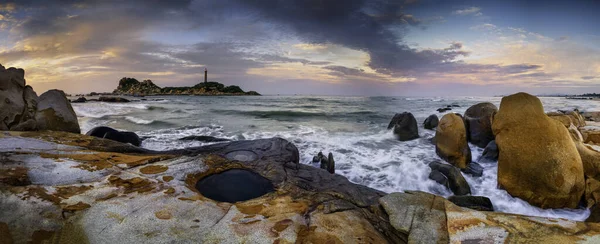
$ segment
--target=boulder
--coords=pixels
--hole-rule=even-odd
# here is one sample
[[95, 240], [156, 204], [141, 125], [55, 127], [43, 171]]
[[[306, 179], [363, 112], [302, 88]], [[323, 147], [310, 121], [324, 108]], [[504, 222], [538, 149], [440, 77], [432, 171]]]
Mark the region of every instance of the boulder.
[[600, 181], [600, 153], [591, 147], [581, 142], [576, 142], [576, 147], [583, 164], [584, 173], [587, 177], [596, 179]]
[[328, 155], [328, 158], [327, 171], [332, 174], [335, 174], [335, 162], [333, 156], [334, 155], [330, 152]]
[[494, 116], [492, 127], [499, 150], [498, 171], [498, 185], [513, 196], [523, 199], [533, 205], [543, 208], [576, 208], [585, 188], [583, 165], [575, 144], [571, 138], [567, 129], [563, 124], [547, 116], [539, 99], [526, 93], [518, 93], [502, 98], [500, 109]]
[[466, 168], [471, 161], [471, 152], [467, 141], [465, 125], [464, 126], [463, 120], [458, 114], [450, 113], [443, 116], [436, 130], [435, 138], [436, 144], [436, 154], [446, 161], [455, 166], [461, 168]]
[[87, 102], [87, 99], [84, 97], [79, 97], [76, 99], [71, 101], [71, 103], [83, 103]]
[[0, 64], [0, 130], [8, 130], [20, 123], [23, 116], [24, 111], [26, 111], [26, 104], [24, 100], [25, 81], [24, 76], [24, 70], [12, 68], [6, 69]]
[[424, 128], [427, 129], [433, 129], [438, 126], [439, 120], [437, 116], [438, 115], [431, 115], [425, 119], [424, 124]]
[[490, 199], [486, 197], [480, 196], [451, 196], [447, 199], [458, 206], [476, 210], [481, 211], [494, 211], [493, 205]]
[[107, 139], [124, 143], [129, 143], [135, 146], [141, 146], [141, 140], [137, 134], [132, 132], [125, 132], [119, 131], [109, 127], [103, 126], [99, 126], [101, 127], [96, 127], [87, 132], [86, 135], [91, 136]]
[[[456, 195], [464, 195], [471, 194], [470, 186], [461, 173], [459, 169], [451, 165], [438, 162], [433, 162], [429, 164], [430, 169], [431, 167], [432, 172], [429, 177], [430, 179], [434, 180], [443, 185], [447, 187]], [[443, 179], [444, 178], [439, 177], [440, 173], [447, 178], [447, 186]], [[438, 180], [443, 180], [441, 181], [437, 181]]]
[[103, 102], [107, 102], [122, 103], [126, 103], [130, 102], [130, 100], [120, 97], [104, 97], [102, 96], [98, 98], [98, 101]]
[[494, 139], [487, 144], [482, 153], [482, 154], [478, 160], [479, 163], [490, 163], [497, 162], [499, 153], [498, 147]]
[[494, 140], [494, 136], [492, 132], [491, 125], [492, 115], [498, 111], [497, 107], [494, 104], [487, 102], [476, 104], [467, 109], [464, 115], [465, 122], [468, 133], [467, 134], [467, 140], [480, 148], [484, 148], [490, 141]]
[[584, 127], [579, 129], [582, 136], [584, 142], [590, 144], [600, 145], [600, 130], [596, 129], [597, 128], [591, 129], [586, 128], [588, 127]]
[[37, 122], [37, 128], [40, 130], [44, 130], [63, 131], [75, 133], [81, 133], [76, 115], [64, 92], [60, 90], [50, 90], [40, 95], [35, 119]]
[[398, 140], [402, 141], [406, 141], [415, 139], [419, 137], [418, 130], [418, 125], [416, 120], [412, 113], [406, 112], [399, 114], [395, 114], [388, 126], [388, 130], [393, 128], [393, 132], [396, 136]]
[[483, 167], [479, 164], [475, 162], [472, 162], [468, 164], [466, 168], [460, 170], [463, 172], [472, 176], [477, 177], [481, 177], [483, 174]]
[[556, 120], [560, 122], [566, 127], [568, 128], [571, 123], [577, 127], [582, 127], [586, 125], [585, 120], [585, 118], [576, 110], [573, 111], [568, 111], [560, 112], [562, 111], [554, 112], [548, 112], [547, 115], [551, 118]]

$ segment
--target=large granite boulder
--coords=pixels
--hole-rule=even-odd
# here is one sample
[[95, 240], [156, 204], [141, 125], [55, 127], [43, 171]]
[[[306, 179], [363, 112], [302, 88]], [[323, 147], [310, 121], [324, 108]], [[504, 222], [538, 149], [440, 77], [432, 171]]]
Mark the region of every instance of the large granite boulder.
[[437, 116], [438, 115], [432, 114], [425, 119], [424, 124], [424, 128], [427, 129], [433, 129], [437, 127], [439, 123], [439, 120]]
[[480, 148], [484, 148], [490, 141], [494, 140], [494, 136], [492, 132], [491, 125], [492, 117], [498, 110], [494, 104], [487, 102], [476, 104], [467, 109], [464, 115], [465, 122], [467, 130], [467, 140]]
[[552, 112], [546, 113], [549, 117], [558, 121], [568, 128], [570, 124], [572, 124], [577, 127], [582, 127], [586, 125], [585, 120], [585, 119], [576, 109], [575, 111], [563, 112], [557, 111], [559, 112]]
[[524, 93], [519, 93], [502, 98], [500, 109], [494, 117], [492, 125], [499, 151], [498, 170], [498, 185], [513, 196], [521, 198], [533, 205], [543, 208], [576, 208], [585, 188], [583, 164], [575, 145], [564, 125], [557, 121], [548, 117], [544, 112], [542, 104], [537, 97]]
[[418, 130], [418, 125], [416, 120], [412, 113], [406, 112], [399, 114], [395, 114], [387, 128], [392, 129], [393, 127], [393, 132], [396, 136], [398, 140], [402, 141], [406, 141], [415, 139], [419, 137]]
[[436, 154], [446, 161], [455, 166], [462, 169], [466, 168], [471, 161], [471, 152], [467, 140], [466, 129], [462, 118], [458, 114], [450, 113], [443, 116], [436, 130], [435, 138], [436, 150]]
[[0, 64], [0, 130], [21, 130], [28, 129], [32, 130], [35, 125], [31, 120], [34, 119], [34, 115], [36, 111], [37, 101], [37, 96], [31, 87], [25, 85], [24, 73], [24, 69], [10, 68], [6, 69]]
[[76, 115], [64, 92], [60, 90], [50, 90], [44, 93], [39, 97], [38, 110], [36, 114], [37, 128], [40, 130], [44, 130], [63, 131], [75, 133], [81, 133]]

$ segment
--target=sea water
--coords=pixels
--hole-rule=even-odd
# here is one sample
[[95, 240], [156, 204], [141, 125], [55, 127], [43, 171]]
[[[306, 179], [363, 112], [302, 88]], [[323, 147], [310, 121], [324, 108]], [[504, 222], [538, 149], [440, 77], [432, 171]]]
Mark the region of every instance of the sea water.
[[[319, 167], [311, 162], [314, 155], [321, 151], [325, 154], [332, 152], [336, 163], [336, 173], [344, 176], [354, 183], [365, 185], [386, 192], [413, 190], [424, 191], [448, 197], [452, 193], [427, 177], [431, 171], [427, 164], [440, 159], [435, 153], [435, 147], [429, 140], [435, 135], [434, 131], [424, 129], [422, 123], [428, 115], [435, 114], [440, 118], [446, 113], [453, 112], [463, 114], [468, 107], [480, 102], [491, 102], [499, 107], [501, 97], [350, 97], [328, 96], [217, 96], [213, 97], [193, 96], [154, 96], [134, 99], [132, 103], [113, 103], [93, 102], [72, 104], [84, 133], [96, 126], [106, 125], [121, 130], [133, 131], [145, 138], [141, 146], [152, 150], [163, 150], [204, 145], [209, 143], [177, 140], [186, 136], [204, 135], [235, 140], [246, 140], [275, 137], [281, 137], [295, 144], [299, 149], [301, 163]], [[491, 199], [496, 211], [536, 216], [565, 218], [584, 221], [590, 213], [588, 209], [541, 209], [530, 205], [521, 199], [512, 197], [505, 191], [497, 188], [497, 163], [482, 164], [484, 170], [482, 178], [464, 175], [471, 187], [472, 195], [486, 196]], [[419, 139], [403, 142], [396, 140], [387, 126], [394, 114], [406, 111], [413, 113], [419, 123]], [[554, 97], [541, 97], [546, 112], [560, 110], [600, 111], [600, 102], [587, 100], [572, 100]], [[482, 149], [470, 145], [474, 161], [481, 155]], [[440, 114], [435, 109], [456, 105], [449, 111]]]

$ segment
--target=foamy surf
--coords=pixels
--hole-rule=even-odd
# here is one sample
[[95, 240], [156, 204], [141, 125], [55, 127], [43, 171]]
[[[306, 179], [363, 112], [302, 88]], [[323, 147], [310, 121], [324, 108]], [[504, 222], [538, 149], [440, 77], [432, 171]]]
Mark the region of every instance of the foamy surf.
[[[73, 105], [79, 117], [83, 132], [97, 126], [106, 125], [119, 129], [134, 131], [147, 139], [143, 141], [142, 147], [155, 150], [165, 150], [205, 145], [213, 143], [178, 140], [183, 137], [202, 135], [238, 140], [281, 137], [295, 144], [300, 151], [301, 163], [312, 165], [312, 157], [320, 151], [327, 153], [332, 152], [336, 162], [336, 173], [344, 176], [354, 183], [365, 185], [386, 192], [413, 190], [424, 191], [447, 197], [453, 194], [444, 187], [428, 178], [430, 171], [429, 162], [441, 160], [435, 153], [435, 147], [429, 140], [436, 132], [419, 128], [420, 139], [404, 142], [397, 141], [386, 127], [394, 113], [411, 111], [420, 123], [431, 114], [442, 116], [446, 113], [463, 113], [469, 106], [482, 101], [490, 101], [498, 106], [501, 98], [471, 97], [412, 97], [409, 102], [403, 98], [383, 97], [284, 97], [274, 96], [252, 97], [178, 97], [157, 98], [166, 100], [156, 102], [148, 100], [143, 103], [115, 104], [89, 103]], [[496, 187], [497, 163], [482, 164], [484, 168], [483, 176], [478, 178], [465, 175], [473, 194], [489, 197], [496, 211], [526, 215], [583, 220], [590, 214], [587, 209], [542, 209], [532, 206], [520, 199], [510, 196], [507, 192]], [[600, 104], [583, 100], [568, 100], [560, 98], [541, 98], [547, 112], [561, 109], [600, 110]], [[444, 113], [438, 113], [436, 109], [453, 104], [460, 105]], [[482, 149], [471, 147], [474, 160], [481, 154]]]

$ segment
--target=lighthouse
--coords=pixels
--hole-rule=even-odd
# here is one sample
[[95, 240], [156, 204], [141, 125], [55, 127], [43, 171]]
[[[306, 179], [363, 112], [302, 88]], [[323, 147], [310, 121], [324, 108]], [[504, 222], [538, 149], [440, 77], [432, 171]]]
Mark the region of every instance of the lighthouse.
[[204, 79], [205, 85], [207, 82], [207, 70], [205, 67], [205, 72]]

